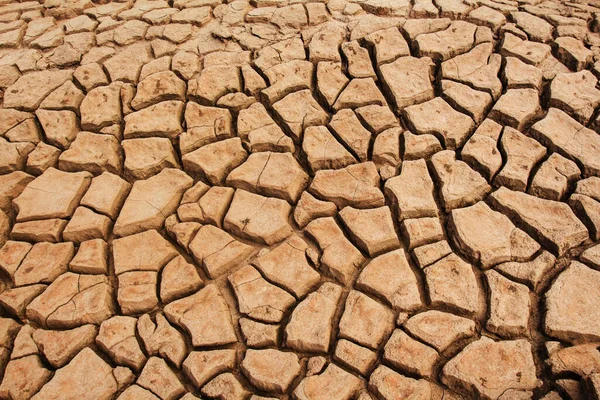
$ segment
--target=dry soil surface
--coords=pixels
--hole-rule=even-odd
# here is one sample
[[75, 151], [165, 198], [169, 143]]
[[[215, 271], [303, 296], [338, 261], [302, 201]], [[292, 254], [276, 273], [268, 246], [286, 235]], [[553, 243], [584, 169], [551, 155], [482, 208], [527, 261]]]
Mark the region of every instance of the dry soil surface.
[[134, 1], [50, 0], [30, 1], [0, 0], [0, 399], [131, 399], [314, 400], [596, 399], [600, 398], [600, 93], [600, 4], [593, 0], [328, 0], [140, 0]]

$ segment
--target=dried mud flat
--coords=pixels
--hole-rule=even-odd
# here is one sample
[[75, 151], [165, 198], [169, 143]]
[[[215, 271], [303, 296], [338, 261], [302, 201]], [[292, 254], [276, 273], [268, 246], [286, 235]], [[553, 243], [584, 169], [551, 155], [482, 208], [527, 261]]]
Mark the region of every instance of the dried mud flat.
[[95, 3], [89, 0], [0, 1], [0, 399], [293, 399], [297, 400], [486, 399], [598, 399], [600, 395], [600, 137], [600, 90], [600, 5], [592, 1], [490, 0], [370, 0], [315, 2], [280, 0], [147, 0]]

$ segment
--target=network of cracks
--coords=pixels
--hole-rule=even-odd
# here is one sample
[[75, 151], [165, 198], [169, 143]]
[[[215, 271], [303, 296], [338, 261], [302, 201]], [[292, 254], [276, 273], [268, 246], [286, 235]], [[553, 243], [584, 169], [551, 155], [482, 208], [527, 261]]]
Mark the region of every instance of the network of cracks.
[[94, 4], [90, 0], [0, 1], [0, 399], [252, 399], [338, 400], [447, 399], [598, 399], [600, 395], [600, 119], [597, 109], [600, 104], [600, 7], [591, 3], [530, 0], [370, 0], [315, 2], [280, 0], [143, 0]]

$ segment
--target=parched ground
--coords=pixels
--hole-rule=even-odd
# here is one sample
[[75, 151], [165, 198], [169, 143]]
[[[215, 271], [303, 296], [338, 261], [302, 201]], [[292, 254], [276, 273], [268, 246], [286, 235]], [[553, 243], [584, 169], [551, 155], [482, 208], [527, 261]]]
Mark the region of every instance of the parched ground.
[[600, 90], [600, 4], [593, 0], [336, 0], [320, 2], [293, 0], [146, 0], [94, 3], [90, 0], [0, 1], [0, 399], [241, 400], [279, 399], [314, 400], [600, 399], [600, 205]]

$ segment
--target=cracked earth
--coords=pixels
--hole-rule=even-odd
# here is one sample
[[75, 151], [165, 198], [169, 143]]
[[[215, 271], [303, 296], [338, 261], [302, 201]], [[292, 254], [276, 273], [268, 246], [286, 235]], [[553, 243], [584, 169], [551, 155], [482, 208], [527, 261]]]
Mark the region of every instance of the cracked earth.
[[334, 0], [322, 2], [295, 0], [143, 0], [118, 1], [64, 0], [0, 2], [0, 399], [121, 399], [321, 400], [600, 399], [600, 205], [600, 4], [592, 0]]

